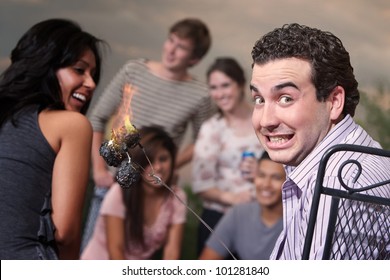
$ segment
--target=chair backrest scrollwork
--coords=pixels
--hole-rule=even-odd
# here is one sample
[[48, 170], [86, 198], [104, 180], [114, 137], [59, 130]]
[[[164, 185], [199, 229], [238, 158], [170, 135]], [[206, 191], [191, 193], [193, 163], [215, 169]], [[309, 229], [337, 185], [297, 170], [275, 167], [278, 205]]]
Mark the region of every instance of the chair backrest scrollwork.
[[368, 147], [344, 144], [340, 144], [332, 147], [326, 151], [321, 160], [318, 171], [317, 177], [304, 245], [302, 259], [309, 259], [316, 223], [320, 199], [331, 199], [329, 217], [322, 259], [390, 259], [390, 197], [377, 195], [381, 193], [381, 188], [388, 188], [390, 184], [390, 174], [385, 174], [388, 179], [380, 181], [370, 185], [357, 188], [351, 188], [343, 179], [343, 169], [351, 165], [356, 165], [359, 170], [355, 180], [358, 180], [361, 173], [364, 172], [362, 166], [358, 160], [351, 159], [347, 160], [340, 165], [338, 171], [338, 178], [341, 188], [336, 188], [324, 185], [324, 178], [328, 161], [331, 156], [338, 152], [348, 151], [353, 152], [367, 154], [374, 156], [390, 158], [390, 151]]

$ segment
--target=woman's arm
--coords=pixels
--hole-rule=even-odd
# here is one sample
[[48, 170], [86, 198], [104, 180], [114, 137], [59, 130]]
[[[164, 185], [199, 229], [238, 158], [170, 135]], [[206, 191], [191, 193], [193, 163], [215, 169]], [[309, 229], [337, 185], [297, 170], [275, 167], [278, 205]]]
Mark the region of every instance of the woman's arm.
[[125, 248], [125, 232], [124, 219], [114, 216], [106, 215], [104, 217], [106, 224], [107, 247], [108, 247], [109, 258], [113, 260], [124, 260], [125, 258], [124, 252]]
[[174, 224], [170, 226], [168, 233], [167, 243], [165, 244], [163, 252], [163, 259], [166, 260], [176, 260], [180, 258], [184, 228], [184, 223], [180, 223], [182, 224]]
[[79, 259], [81, 232], [81, 227], [83, 206], [85, 201], [85, 195], [89, 177], [92, 135], [92, 129], [90, 124], [86, 117], [78, 113], [66, 111], [43, 112], [40, 123], [42, 131], [50, 144], [57, 153], [53, 168], [52, 185], [52, 205], [53, 211], [52, 216], [53, 222], [56, 228], [55, 237], [59, 251], [59, 259]]
[[194, 144], [192, 143], [190, 144], [188, 144], [181, 152], [180, 150], [176, 158], [176, 166], [175, 164], [176, 169], [179, 169], [186, 165], [187, 163], [191, 162], [193, 156], [194, 150]]

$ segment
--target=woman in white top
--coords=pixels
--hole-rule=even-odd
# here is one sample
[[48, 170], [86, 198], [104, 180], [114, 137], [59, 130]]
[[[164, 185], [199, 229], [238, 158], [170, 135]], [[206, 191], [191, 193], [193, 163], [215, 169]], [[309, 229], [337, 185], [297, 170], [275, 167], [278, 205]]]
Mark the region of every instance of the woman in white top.
[[[256, 161], [255, 157], [242, 160], [242, 153], [248, 151], [253, 152], [256, 158], [264, 151], [255, 135], [251, 122], [252, 106], [245, 98], [245, 75], [241, 66], [232, 58], [218, 58], [209, 68], [207, 72], [207, 80], [210, 94], [218, 109], [218, 113], [202, 124], [195, 146], [192, 175], [193, 175], [193, 192], [198, 194], [203, 201], [203, 209], [202, 217], [209, 226], [213, 228], [229, 207], [236, 204], [251, 201], [254, 197], [254, 186], [253, 182]], [[198, 253], [200, 253], [210, 233], [204, 225], [200, 224], [198, 232]]]

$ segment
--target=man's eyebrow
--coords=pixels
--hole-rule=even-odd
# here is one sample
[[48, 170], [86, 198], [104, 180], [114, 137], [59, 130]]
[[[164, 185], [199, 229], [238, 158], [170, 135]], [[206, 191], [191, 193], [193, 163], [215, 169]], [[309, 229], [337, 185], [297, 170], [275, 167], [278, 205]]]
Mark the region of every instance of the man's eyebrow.
[[[272, 91], [275, 92], [282, 89], [287, 87], [291, 87], [295, 88], [299, 90], [298, 86], [292, 82], [286, 82], [275, 86], [272, 89]], [[251, 84], [249, 87], [251, 91], [258, 93], [259, 91], [255, 86]]]
[[252, 91], [253, 91], [258, 93], [258, 89], [254, 86], [252, 85], [249, 86], [251, 92]]
[[272, 91], [277, 91], [282, 89], [286, 87], [292, 87], [298, 89], [299, 89], [297, 85], [296, 85], [292, 82], [286, 82], [281, 84], [280, 84], [273, 87]]

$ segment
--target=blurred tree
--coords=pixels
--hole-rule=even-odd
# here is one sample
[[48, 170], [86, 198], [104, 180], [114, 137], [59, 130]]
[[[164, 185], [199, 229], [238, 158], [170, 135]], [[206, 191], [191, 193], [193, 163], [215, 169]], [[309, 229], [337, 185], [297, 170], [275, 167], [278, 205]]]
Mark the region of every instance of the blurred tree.
[[386, 84], [380, 83], [377, 87], [377, 93], [370, 94], [361, 91], [359, 108], [356, 119], [357, 123], [366, 129], [373, 137], [376, 140], [381, 144], [384, 149], [390, 150], [390, 110], [388, 105], [389, 97], [386, 90]]

